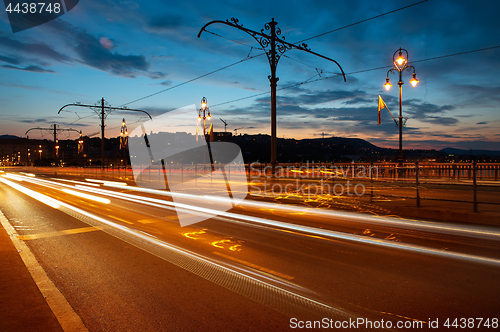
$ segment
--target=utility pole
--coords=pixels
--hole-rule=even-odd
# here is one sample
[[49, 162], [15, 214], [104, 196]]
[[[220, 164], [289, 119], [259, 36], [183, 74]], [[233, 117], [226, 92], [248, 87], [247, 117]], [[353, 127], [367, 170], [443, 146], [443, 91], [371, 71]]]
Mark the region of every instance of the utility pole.
[[203, 26], [198, 34], [198, 39], [210, 24], [221, 23], [245, 32], [254, 38], [266, 52], [270, 66], [271, 74], [268, 78], [270, 82], [271, 90], [271, 156], [272, 172], [274, 177], [277, 161], [277, 144], [276, 121], [276, 89], [279, 78], [276, 77], [276, 68], [280, 58], [287, 50], [296, 49], [312, 54], [333, 62], [340, 68], [344, 81], [346, 81], [345, 74], [340, 65], [335, 60], [311, 51], [305, 43], [298, 45], [286, 42], [283, 38], [277, 37], [282, 34], [280, 29], [276, 27], [277, 23], [274, 19], [264, 25], [266, 31], [269, 31], [269, 34], [264, 33], [264, 29], [259, 32], [244, 27], [240, 24], [238, 24], [239, 20], [232, 17], [230, 21], [215, 20], [208, 23]]
[[[96, 105], [86, 105], [78, 103], [68, 104], [63, 106], [58, 112], [58, 115], [65, 108], [71, 106], [91, 108], [93, 110], [94, 110], [99, 117], [101, 121], [101, 168], [104, 168], [104, 162], [105, 160], [104, 155], [104, 151], [105, 143], [104, 145], [105, 129], [105, 118], [114, 110], [141, 112], [146, 114], [152, 121], [152, 118], [149, 113], [143, 110], [130, 109], [125, 107], [117, 107], [105, 106], [104, 98], [101, 98], [100, 112], [96, 111]], [[106, 114], [105, 109], [107, 112]]]
[[102, 98], [101, 101], [101, 116], [100, 114], [101, 122], [101, 168], [104, 168], [105, 158], [105, 143], [104, 139], [105, 135], [105, 119], [104, 102], [104, 98]]
[[[57, 165], [58, 150], [59, 146], [58, 147], [57, 132], [60, 131], [65, 131], [69, 132], [72, 131], [81, 133], [82, 132], [71, 128], [67, 129], [64, 129], [58, 128], [57, 124], [54, 123], [54, 125], [48, 128], [44, 128], [38, 127], [31, 128], [26, 131], [25, 134], [28, 140], [29, 138], [27, 134], [32, 130], [36, 130], [47, 131], [52, 132], [54, 139], [54, 161]], [[41, 160], [41, 156], [40, 154], [40, 158]]]

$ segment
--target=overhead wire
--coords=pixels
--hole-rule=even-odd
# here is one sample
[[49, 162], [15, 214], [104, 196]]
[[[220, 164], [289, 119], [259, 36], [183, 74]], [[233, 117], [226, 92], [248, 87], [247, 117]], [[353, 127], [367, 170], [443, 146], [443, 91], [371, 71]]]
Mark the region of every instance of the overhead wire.
[[251, 48], [260, 50], [264, 50], [263, 48], [259, 48], [251, 46], [239, 41], [231, 39], [213, 32], [212, 32], [208, 30], [203, 30], [206, 32], [215, 36], [228, 40], [241, 45]]
[[[456, 56], [478, 52], [500, 48], [500, 45], [490, 47], [473, 50], [461, 52], [440, 56], [428, 58], [412, 61], [412, 63], [419, 63], [439, 59]], [[334, 74], [336, 75], [323, 77], [313, 80], [309, 79], [295, 84], [279, 88], [277, 88], [277, 91], [288, 89], [302, 85], [308, 84], [341, 76], [341, 74]], [[267, 91], [261, 93], [224, 102], [217, 104], [211, 106], [211, 108], [239, 101], [256, 97], [267, 94], [271, 92]], [[351, 75], [373, 71], [383, 69], [388, 69], [394, 66], [382, 66], [373, 68], [356, 71], [346, 73], [346, 76]], [[314, 77], [319, 75], [315, 75]]]
[[202, 78], [223, 70], [251, 59], [264, 55], [266, 53], [261, 53], [256, 55], [244, 58], [243, 59], [236, 62], [215, 70], [205, 74], [186, 81], [165, 89], [137, 99], [120, 105], [119, 107], [122, 107], [136, 102], [159, 94], [173, 89], [194, 81], [198, 80]]
[[398, 11], [406, 9], [428, 1], [430, 0], [424, 0], [419, 2], [399, 8], [388, 12], [371, 17], [351, 24], [338, 28], [328, 31], [312, 37], [307, 38], [303, 40], [296, 42], [292, 44], [297, 44], [302, 43], [309, 40], [323, 36], [334, 32], [366, 22], [386, 15], [394, 13]]
[[[168, 88], [132, 101], [123, 104], [118, 107], [122, 107], [136, 102], [159, 94], [181, 86], [194, 81], [210, 75], [222, 70], [226, 69], [240, 63], [254, 58], [263, 55], [267, 53], [262, 53], [255, 56], [250, 57], [250, 53], [249, 53], [247, 57], [239, 61], [224, 67], [218, 69], [208, 73], [178, 84], [174, 86]], [[399, 11], [428, 1], [430, 0], [424, 0], [419, 2], [406, 6], [360, 21], [317, 35], [303, 40], [295, 43], [296, 44], [328, 34], [337, 31], [362, 23]], [[253, 50], [253, 49], [264, 50], [263, 48], [259, 48], [251, 46], [239, 41], [225, 37], [216, 33], [211, 31], [205, 30], [207, 32], [213, 35], [230, 41], [247, 47], [251, 48], [250, 52]], [[300, 61], [289, 57], [285, 55], [282, 55], [293, 60], [300, 62]], [[313, 67], [317, 70], [317, 68]]]

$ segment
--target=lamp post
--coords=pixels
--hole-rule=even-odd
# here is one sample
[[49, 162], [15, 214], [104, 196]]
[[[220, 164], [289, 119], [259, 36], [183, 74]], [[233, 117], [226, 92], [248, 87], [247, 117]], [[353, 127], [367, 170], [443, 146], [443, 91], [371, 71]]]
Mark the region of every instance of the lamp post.
[[123, 150], [128, 148], [128, 128], [127, 128], [125, 119], [123, 117], [120, 133], [120, 150]]
[[395, 71], [399, 72], [399, 79], [398, 83], [399, 87], [399, 123], [398, 121], [399, 129], [399, 145], [398, 166], [402, 167], [404, 159], [403, 155], [402, 144], [402, 133], [403, 127], [402, 104], [402, 87], [404, 83], [402, 80], [402, 72], [405, 70], [409, 71], [413, 71], [412, 78], [409, 83], [415, 88], [419, 81], [416, 79], [415, 68], [408, 65], [408, 52], [404, 49], [401, 48], [393, 54], [393, 61], [394, 67], [387, 72], [386, 84], [385, 82], [384, 87], [388, 92], [392, 85], [389, 81], [389, 73], [395, 73]]
[[[213, 159], [210, 144], [210, 140], [206, 133], [206, 121], [210, 121], [211, 119], [210, 111], [207, 105], [207, 100], [204, 96], [201, 101], [201, 108], [199, 109], [199, 113], [198, 120], [200, 123], [203, 119], [203, 136], [205, 140], [207, 143], [209, 154], [211, 165], [213, 171], [215, 170], [214, 167]], [[205, 160], [205, 156], [204, 154], [204, 158]]]
[[210, 111], [208, 107], [207, 106], [207, 100], [204, 96], [201, 101], [201, 107], [199, 110], [199, 115], [198, 120], [200, 123], [203, 119], [203, 134], [205, 139], [207, 139], [206, 134], [206, 121], [210, 121], [211, 119]]

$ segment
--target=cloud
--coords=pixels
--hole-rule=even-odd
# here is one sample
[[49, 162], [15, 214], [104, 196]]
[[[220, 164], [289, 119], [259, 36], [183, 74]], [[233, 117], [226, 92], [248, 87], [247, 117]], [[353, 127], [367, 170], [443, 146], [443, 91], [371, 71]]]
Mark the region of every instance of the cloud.
[[86, 96], [81, 94], [71, 93], [64, 91], [48, 89], [38, 86], [33, 86], [18, 84], [9, 84], [0, 82], [0, 86], [11, 87], [19, 88], [28, 90], [46, 92], [52, 93], [59, 94], [74, 96]]
[[42, 118], [38, 119], [29, 119], [19, 120], [19, 122], [28, 123], [49, 123], [49, 120]]
[[173, 15], [164, 15], [162, 16], [157, 16], [150, 19], [147, 23], [148, 30], [152, 32], [170, 32], [175, 31], [180, 28], [183, 24], [183, 20], [181, 16]]
[[453, 93], [460, 101], [460, 105], [472, 105], [477, 107], [477, 105], [487, 105], [496, 106], [500, 100], [500, 86], [484, 86], [468, 84], [453, 84], [448, 88], [449, 92]]
[[437, 125], [441, 125], [448, 126], [456, 125], [459, 121], [458, 119], [451, 117], [427, 116], [429, 117], [423, 118], [419, 118], [419, 121], [423, 122], [430, 123]]
[[84, 31], [74, 30], [74, 50], [79, 56], [82, 63], [101, 70], [109, 72], [116, 75], [130, 77], [135, 77], [135, 73], [139, 71], [147, 72], [149, 65], [144, 55], [124, 55], [112, 52], [108, 49], [102, 46], [98, 38], [89, 34]]
[[484, 125], [488, 124], [488, 122], [482, 121], [483, 122], [478, 122], [475, 124], [480, 125]]
[[454, 110], [456, 107], [452, 105], [444, 105], [440, 106], [432, 103], [424, 102], [418, 99], [408, 99], [410, 100], [403, 101], [403, 105], [408, 106], [405, 111], [414, 117], [419, 118], [426, 117], [431, 114], [443, 113], [449, 111]]
[[56, 72], [51, 70], [45, 69], [35, 65], [31, 65], [23, 68], [10, 65], [3, 65], [0, 67], [8, 69], [13, 69], [25, 71], [40, 73], [54, 73]]
[[[161, 79], [168, 75], [160, 71], [152, 72], [148, 71], [151, 65], [144, 55], [138, 54], [124, 54], [114, 51], [116, 42], [111, 40], [105, 36], [96, 36], [89, 33], [84, 29], [77, 28], [67, 22], [60, 20], [56, 20], [47, 24], [45, 27], [58, 36], [63, 36], [69, 46], [67, 54], [73, 54], [73, 57], [59, 52], [47, 44], [39, 42], [28, 42], [20, 41], [0, 35], [0, 48], [13, 50], [18, 54], [24, 54], [32, 56], [36, 56], [40, 59], [44, 59], [64, 63], [68, 63], [77, 61], [88, 66], [120, 76], [132, 78], [141, 75], [147, 76], [153, 79]], [[6, 56], [2, 55], [0, 60], [8, 63], [13, 66], [17, 64], [17, 67], [6, 67], [11, 69], [26, 70], [26, 71], [50, 73], [51, 71], [32, 64], [26, 64], [27, 60], [17, 60], [12, 56]], [[103, 43], [103, 40], [110, 41], [109, 43]], [[24, 62], [25, 66], [19, 66]]]
[[[160, 79], [165, 78], [168, 74], [161, 72], [150, 72], [148, 75], [149, 78], [154, 79]], [[167, 82], [166, 80], [165, 82]]]
[[64, 54], [58, 52], [48, 45], [44, 43], [34, 42], [33, 43], [23, 42], [16, 40], [0, 35], [0, 45], [5, 48], [11, 49], [17, 52], [25, 53], [29, 55], [34, 55], [39, 56], [60, 62], [71, 62], [74, 60], [72, 58]]
[[350, 100], [343, 102], [343, 104], [348, 105], [362, 104], [369, 103], [374, 103], [374, 101], [373, 99], [369, 99], [361, 97], [357, 97]]
[[2, 61], [8, 63], [12, 65], [19, 65], [21, 62], [19, 58], [19, 57], [10, 56], [6, 56], [0, 55], [0, 61]]

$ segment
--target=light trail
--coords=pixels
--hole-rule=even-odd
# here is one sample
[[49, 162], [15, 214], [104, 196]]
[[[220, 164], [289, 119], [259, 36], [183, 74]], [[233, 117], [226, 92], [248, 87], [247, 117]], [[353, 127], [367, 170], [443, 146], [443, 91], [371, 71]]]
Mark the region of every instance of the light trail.
[[98, 187], [100, 187], [100, 184], [95, 183], [91, 183], [79, 181], [65, 179], [51, 178], [53, 180], [60, 181], [64, 181], [78, 184], [83, 185]]
[[[271, 280], [276, 283], [285, 284], [290, 287], [296, 286], [238, 267], [228, 266], [183, 248], [165, 242], [148, 233], [121, 225], [61, 201], [49, 198], [64, 208], [91, 219], [106, 226], [103, 230], [109, 233], [112, 228], [119, 234], [111, 234], [121, 239], [155, 255], [188, 271], [237, 293], [245, 296], [257, 302], [286, 313], [290, 307], [290, 302], [294, 305], [299, 304], [303, 307], [315, 310], [321, 314], [341, 320], [356, 319], [357, 317], [341, 309], [336, 308], [308, 297], [296, 293], [261, 279], [262, 278]], [[23, 193], [29, 193], [31, 190], [7, 180], [0, 178], [0, 181]], [[148, 245], [163, 249], [163, 254], [157, 254], [148, 249]], [[240, 286], [241, 282], [246, 284], [245, 288]], [[233, 282], [227, 282], [228, 277]], [[67, 213], [63, 208], [59, 210]], [[245, 271], [246, 273], [239, 272], [238, 270]], [[252, 276], [257, 274], [260, 278]], [[42, 193], [37, 195], [44, 196]]]
[[95, 201], [106, 204], [109, 204], [111, 201], [108, 199], [103, 198], [79, 192], [69, 189], [61, 189], [63, 192], [74, 195], [78, 197], [87, 199]]
[[[60, 207], [57, 201], [45, 195], [39, 193], [30, 189], [24, 187], [13, 182], [0, 177], [0, 181], [9, 186], [33, 198], [53, 208], [57, 209]], [[4, 177], [4, 175], [1, 176]]]
[[[91, 188], [77, 185], [76, 187], [82, 190], [106, 196], [123, 199], [129, 201], [159, 208], [200, 215], [210, 218], [214, 218], [229, 222], [237, 223], [246, 222], [275, 230], [283, 230], [315, 235], [328, 238], [360, 243], [380, 246], [384, 247], [440, 256], [448, 258], [469, 260], [473, 262], [500, 265], [500, 260], [481, 256], [465, 254], [449, 251], [445, 251], [412, 244], [404, 244], [382, 239], [376, 239], [363, 236], [322, 229], [261, 218], [201, 207], [167, 201], [155, 198], [141, 196], [95, 188]], [[497, 240], [500, 234], [494, 231], [486, 232], [475, 231], [473, 234], [478, 235], [478, 234], [494, 236]], [[38, 179], [26, 179], [27, 182], [47, 182], [54, 185], [51, 181]], [[283, 207], [285, 210], [296, 211], [295, 207]], [[201, 197], [183, 194], [182, 195], [198, 199]], [[357, 218], [368, 217], [364, 215], [356, 215]], [[457, 229], [468, 234], [468, 230]], [[212, 197], [216, 201], [220, 199]], [[276, 204], [271, 207], [277, 208]], [[457, 231], [456, 227], [451, 229]]]
[[[266, 209], [274, 209], [291, 213], [308, 213], [306, 214], [332, 218], [341, 218], [348, 221], [386, 226], [394, 228], [401, 228], [429, 232], [480, 238], [489, 238], [495, 240], [500, 240], [500, 230], [495, 230], [491, 227], [485, 227], [469, 225], [454, 225], [438, 222], [380, 216], [376, 216], [353, 212], [347, 212], [317, 209], [295, 206], [245, 200], [238, 205]], [[217, 202], [230, 202], [227, 198], [211, 196], [197, 196], [188, 194], [162, 191], [148, 188], [128, 187], [128, 190], [148, 193], [172, 197], [176, 196], [191, 199], [195, 201], [203, 197], [203, 200]]]
[[116, 187], [116, 186], [120, 187], [127, 186], [127, 183], [121, 182], [109, 181], [105, 180], [93, 179], [85, 179], [86, 181], [91, 182], [100, 183], [107, 186], [111, 186]]

